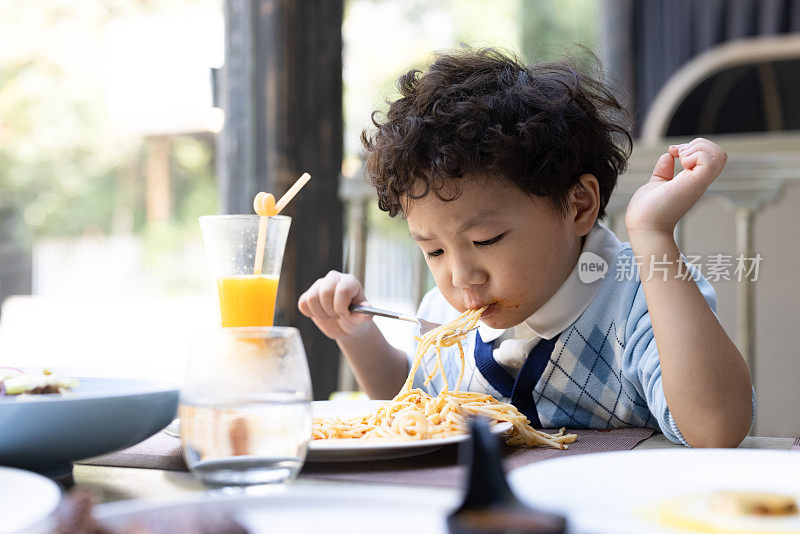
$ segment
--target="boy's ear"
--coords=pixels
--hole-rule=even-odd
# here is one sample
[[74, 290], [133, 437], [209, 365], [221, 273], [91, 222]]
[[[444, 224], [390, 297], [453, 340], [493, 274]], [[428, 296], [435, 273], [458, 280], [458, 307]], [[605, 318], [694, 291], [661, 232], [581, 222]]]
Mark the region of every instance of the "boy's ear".
[[599, 185], [595, 176], [591, 174], [584, 174], [579, 177], [578, 182], [573, 188], [571, 192], [571, 205], [570, 214], [572, 217], [576, 236], [582, 236], [587, 235], [596, 222], [599, 211], [600, 201]]

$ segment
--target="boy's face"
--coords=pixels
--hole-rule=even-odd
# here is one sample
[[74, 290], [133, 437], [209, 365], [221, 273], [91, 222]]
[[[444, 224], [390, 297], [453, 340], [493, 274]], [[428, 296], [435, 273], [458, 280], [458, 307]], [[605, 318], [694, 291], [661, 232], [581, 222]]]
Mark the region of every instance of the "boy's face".
[[498, 179], [463, 179], [461, 194], [456, 200], [442, 201], [433, 192], [420, 199], [407, 201], [405, 212], [411, 236], [420, 246], [439, 289], [447, 301], [460, 312], [489, 304], [481, 320], [491, 328], [509, 328], [522, 322], [543, 305], [558, 289], [570, 273], [580, 255], [581, 239], [569, 214], [558, 215], [547, 199], [526, 194], [514, 185]]

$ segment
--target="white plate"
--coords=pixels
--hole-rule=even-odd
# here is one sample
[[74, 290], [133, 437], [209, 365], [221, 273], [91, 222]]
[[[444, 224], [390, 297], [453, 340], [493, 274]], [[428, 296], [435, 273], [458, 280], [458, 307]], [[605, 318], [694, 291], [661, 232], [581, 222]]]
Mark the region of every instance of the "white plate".
[[[685, 530], [675, 530], [660, 524], [658, 518], [659, 506], [672, 499], [700, 496], [723, 490], [776, 492], [795, 496], [800, 504], [800, 452], [735, 449], [665, 449], [591, 454], [558, 458], [522, 467], [510, 472], [509, 479], [516, 494], [530, 505], [566, 515], [573, 533], [653, 533], [692, 532]], [[737, 527], [743, 532], [800, 532], [800, 515], [788, 520], [763, 522], [754, 527], [752, 521], [738, 520]]]
[[94, 513], [104, 527], [122, 528], [141, 515], [186, 510], [202, 505], [204, 511], [226, 510], [252, 534], [275, 533], [352, 534], [362, 532], [389, 534], [441, 534], [447, 532], [445, 521], [447, 514], [457, 506], [460, 497], [457, 491], [428, 488], [388, 488], [372, 485], [357, 485], [345, 487], [329, 485], [300, 486], [296, 485], [274, 495], [264, 496], [226, 496], [216, 492], [204, 492], [177, 500], [159, 501], [124, 501], [97, 506]]
[[61, 492], [58, 486], [49, 479], [31, 472], [5, 467], [0, 467], [0, 533], [4, 534], [9, 533], [28, 532], [46, 520], [58, 505], [61, 497]]
[[[468, 433], [444, 438], [408, 441], [387, 442], [352, 440], [312, 440], [309, 445], [307, 462], [336, 462], [378, 460], [400, 458], [430, 453], [447, 445], [461, 442], [468, 439]], [[312, 405], [312, 417], [333, 417], [348, 418], [375, 412], [385, 401], [314, 401]], [[511, 429], [511, 423], [500, 423], [491, 428], [493, 433], [502, 434]]]

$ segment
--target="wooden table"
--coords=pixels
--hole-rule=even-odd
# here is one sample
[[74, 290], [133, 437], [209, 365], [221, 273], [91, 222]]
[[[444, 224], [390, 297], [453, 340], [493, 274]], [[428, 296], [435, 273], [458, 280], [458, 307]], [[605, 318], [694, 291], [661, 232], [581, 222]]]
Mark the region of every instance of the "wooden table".
[[[76, 485], [96, 492], [103, 502], [109, 502], [129, 499], [163, 497], [208, 489], [188, 472], [149, 469], [75, 465], [73, 475]], [[790, 449], [794, 441], [792, 438], [747, 437], [739, 448], [785, 450]], [[671, 442], [662, 434], [657, 434], [639, 444], [634, 450], [681, 447]], [[301, 478], [294, 482], [295, 485], [331, 485], [342, 486], [350, 483], [314, 480]], [[450, 489], [440, 489], [444, 492], [454, 491]]]

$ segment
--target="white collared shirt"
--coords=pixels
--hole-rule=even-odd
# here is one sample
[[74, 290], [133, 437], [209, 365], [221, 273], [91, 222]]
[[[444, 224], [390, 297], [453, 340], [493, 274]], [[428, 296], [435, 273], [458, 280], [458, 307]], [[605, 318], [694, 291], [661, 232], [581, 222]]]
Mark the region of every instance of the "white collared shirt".
[[551, 339], [576, 321], [586, 309], [600, 288], [602, 277], [588, 284], [581, 280], [581, 265], [589, 252], [603, 259], [607, 266], [613, 265], [622, 246], [615, 234], [598, 222], [587, 235], [582, 248], [581, 257], [563, 284], [548, 301], [523, 322], [509, 329], [495, 329], [479, 322], [478, 332], [484, 342], [494, 342], [493, 356], [496, 362], [514, 377], [518, 375], [528, 355], [541, 339]]

